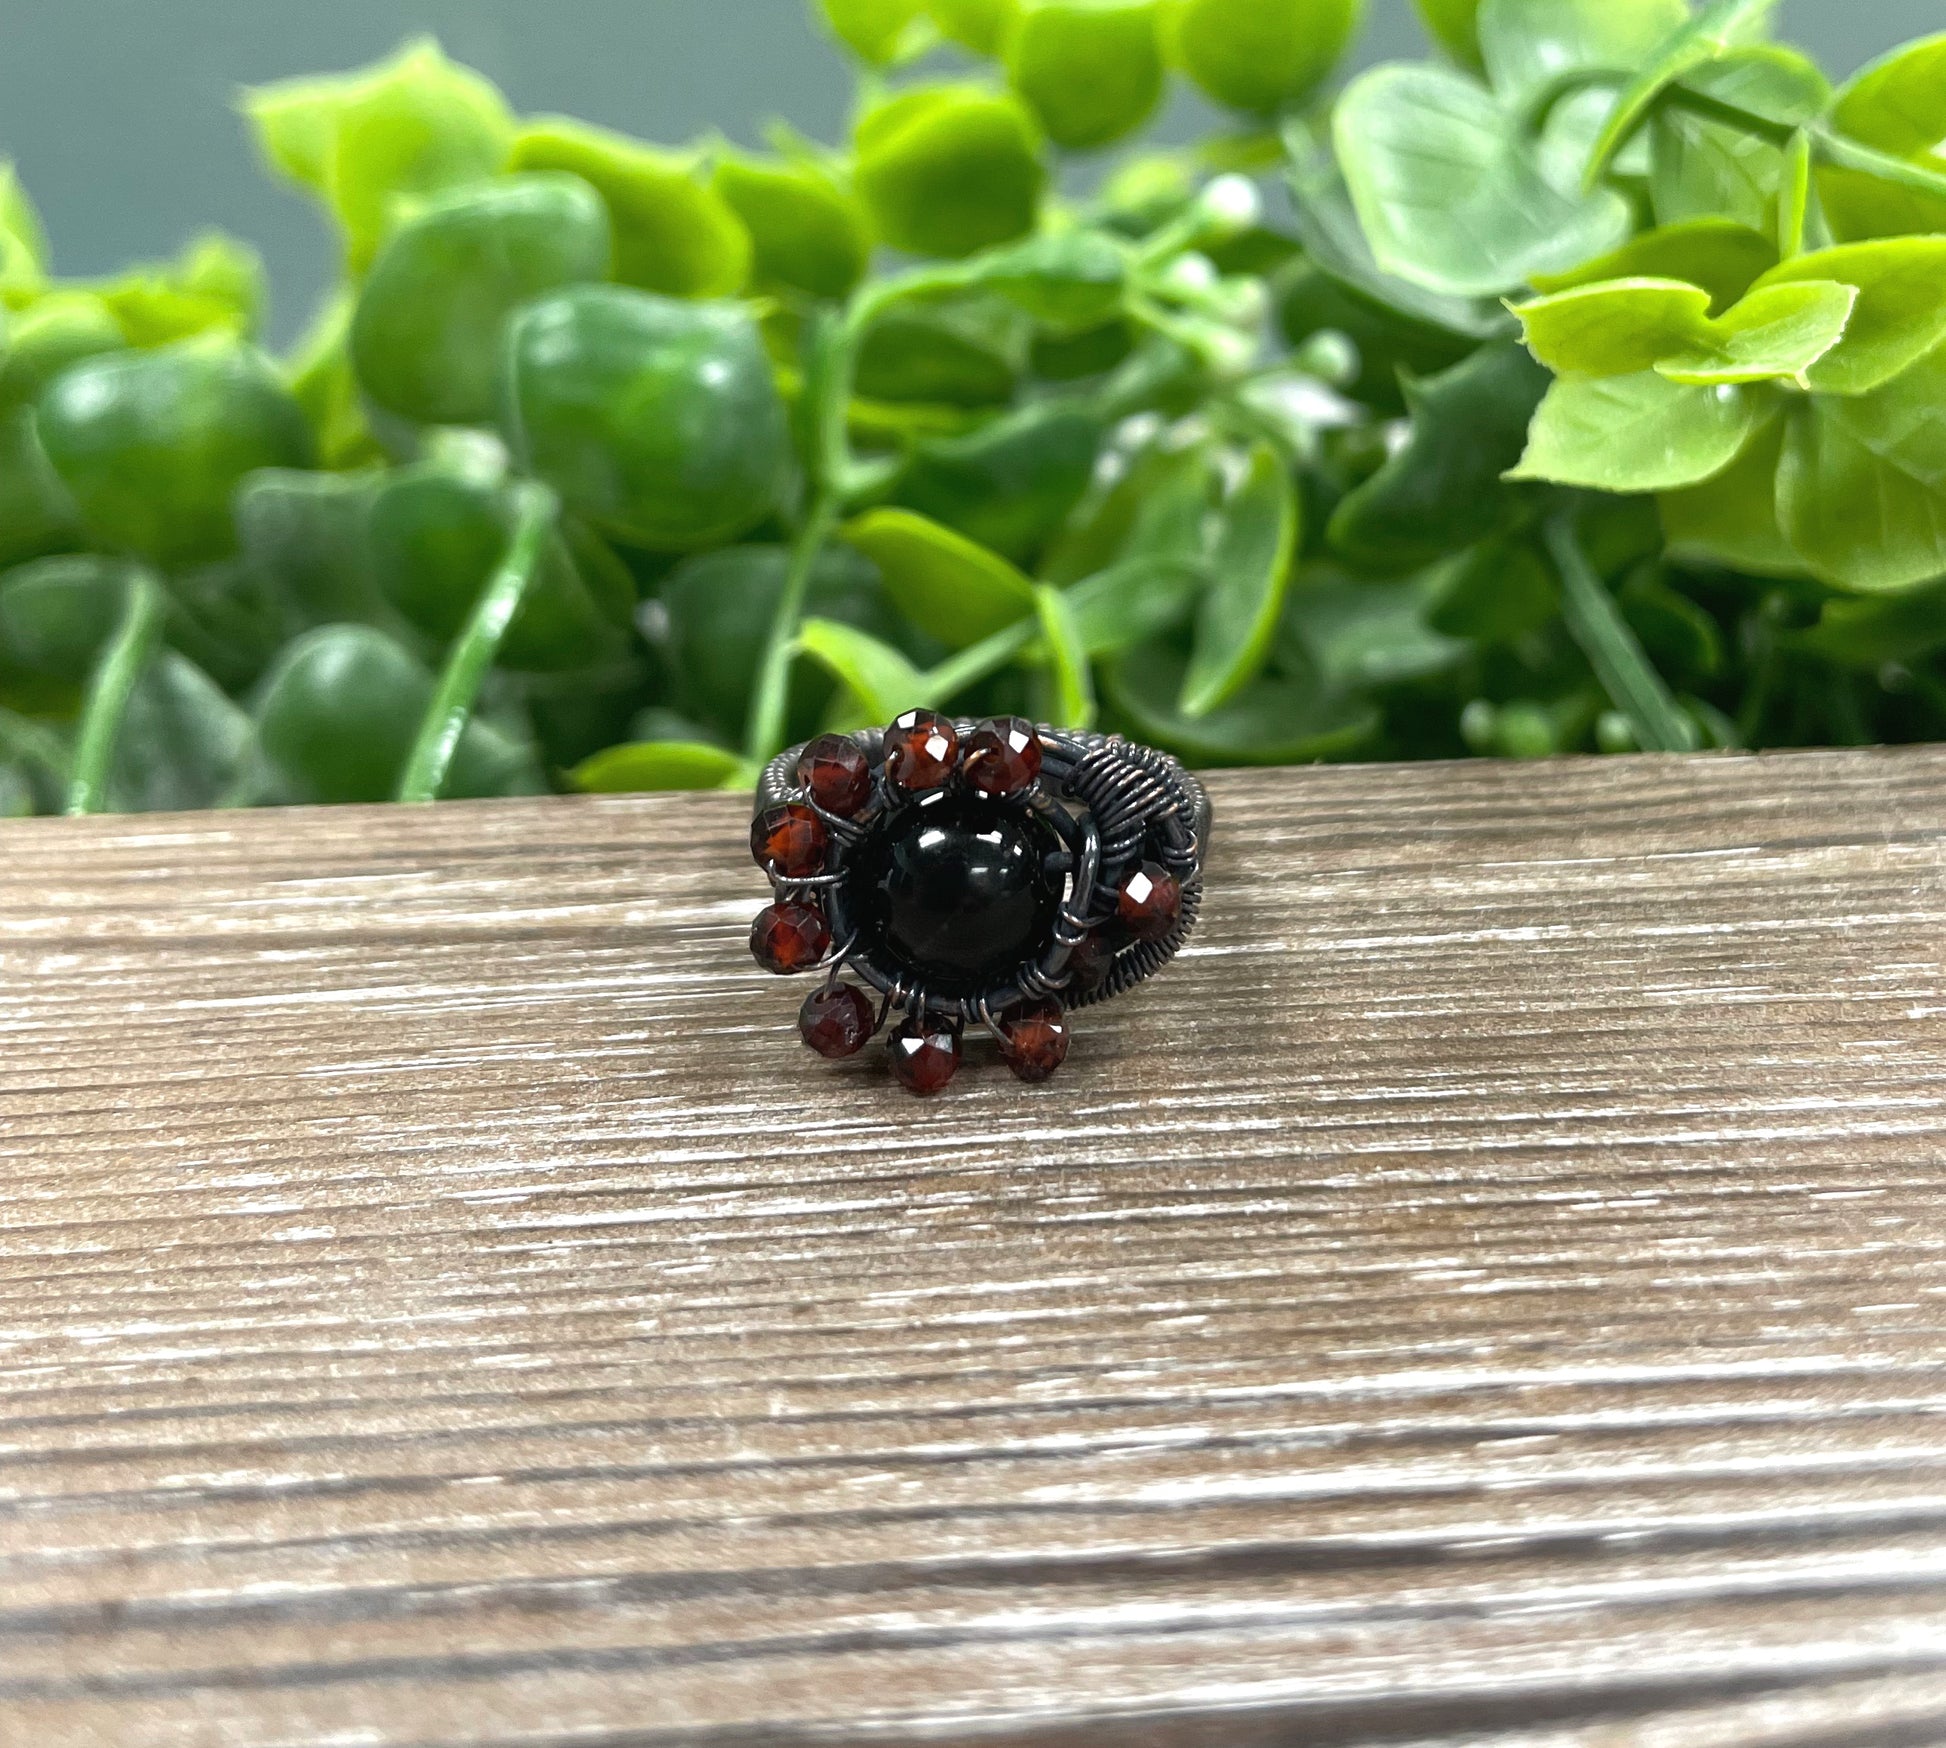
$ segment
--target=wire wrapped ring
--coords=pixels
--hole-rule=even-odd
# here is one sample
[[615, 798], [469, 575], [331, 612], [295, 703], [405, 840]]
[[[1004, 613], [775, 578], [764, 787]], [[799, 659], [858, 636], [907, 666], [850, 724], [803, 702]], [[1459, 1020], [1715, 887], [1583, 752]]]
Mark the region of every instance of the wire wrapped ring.
[[799, 1015], [804, 1042], [828, 1059], [858, 1054], [897, 1008], [903, 1016], [890, 1038], [893, 1071], [913, 1092], [939, 1091], [959, 1068], [966, 1028], [985, 1027], [1022, 1080], [1046, 1080], [1067, 1056], [1070, 1013], [1125, 993], [1163, 968], [1182, 947], [1197, 919], [1213, 812], [1204, 786], [1173, 757], [1114, 735], [1059, 730], [1013, 717], [974, 722], [913, 710], [886, 729], [823, 737], [783, 753], [762, 773], [752, 828], [752, 853], [773, 884], [773, 903], [758, 916], [750, 939], [756, 960], [773, 973], [826, 972]]

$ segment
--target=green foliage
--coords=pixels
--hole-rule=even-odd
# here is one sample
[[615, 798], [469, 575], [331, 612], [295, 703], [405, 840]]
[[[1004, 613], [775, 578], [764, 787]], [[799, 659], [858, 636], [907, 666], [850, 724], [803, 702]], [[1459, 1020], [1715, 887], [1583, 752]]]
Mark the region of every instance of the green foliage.
[[[343, 277], [287, 360], [260, 352], [263, 271], [248, 247], [212, 232], [106, 280], [62, 278], [12, 169], [0, 175], [0, 813], [742, 786], [784, 745], [921, 704], [1111, 727], [1207, 763], [1640, 751], [1946, 737], [1946, 36], [1909, 44], [1840, 86], [1769, 33], [1767, 0], [1420, 0], [1443, 60], [1377, 68], [1326, 94], [1362, 11], [1358, 0], [815, 0], [823, 29], [860, 67], [856, 125], [842, 149], [775, 132], [767, 151], [648, 143], [564, 117], [527, 117], [424, 40], [369, 69], [258, 89], [243, 105], [269, 167], [317, 201], [343, 239]], [[1137, 137], [1180, 79], [1236, 115], [1215, 140], [1101, 163], [1093, 194], [1052, 161]]]

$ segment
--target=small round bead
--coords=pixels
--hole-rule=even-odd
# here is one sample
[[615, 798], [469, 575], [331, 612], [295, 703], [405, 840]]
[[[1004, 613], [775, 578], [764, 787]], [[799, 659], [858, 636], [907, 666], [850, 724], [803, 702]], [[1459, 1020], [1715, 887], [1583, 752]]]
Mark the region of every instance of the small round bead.
[[1004, 717], [984, 723], [968, 738], [962, 765], [967, 784], [977, 792], [996, 797], [1019, 795], [1031, 787], [1039, 778], [1044, 755], [1036, 726], [1022, 717]]
[[800, 1009], [800, 1033], [806, 1045], [823, 1058], [836, 1060], [853, 1056], [861, 1050], [876, 1030], [874, 1008], [864, 992], [852, 985], [842, 984], [811, 992]]
[[1174, 928], [1180, 916], [1182, 895], [1180, 882], [1156, 863], [1146, 863], [1124, 883], [1118, 898], [1117, 915], [1122, 925], [1133, 939], [1143, 943], [1163, 940]]
[[1102, 929], [1087, 933], [1073, 949], [1067, 963], [1067, 971], [1072, 980], [1071, 987], [1075, 994], [1091, 993], [1105, 983], [1113, 967], [1116, 949]]
[[909, 1017], [892, 1033], [889, 1043], [893, 1073], [908, 1090], [923, 1097], [940, 1091], [951, 1081], [961, 1062], [962, 1041], [958, 1029], [945, 1021], [929, 1015]]
[[752, 853], [759, 866], [786, 879], [805, 879], [823, 872], [829, 845], [828, 829], [811, 808], [798, 804], [786, 804], [767, 809], [753, 823], [751, 834]]
[[797, 765], [797, 781], [818, 807], [835, 816], [849, 819], [861, 812], [870, 800], [872, 789], [872, 768], [862, 748], [849, 736], [829, 734], [810, 742]]
[[885, 768], [889, 781], [899, 789], [915, 793], [942, 788], [950, 778], [957, 762], [959, 746], [957, 732], [951, 721], [929, 710], [914, 710], [903, 713], [887, 731], [885, 738]]
[[1014, 1074], [1024, 1082], [1037, 1083], [1047, 1080], [1062, 1066], [1067, 1056], [1072, 1035], [1066, 1013], [1059, 1000], [1045, 999], [1008, 1011], [997, 1020], [1003, 1054]]
[[767, 907], [757, 916], [751, 932], [751, 951], [759, 964], [777, 975], [790, 975], [813, 968], [823, 959], [830, 945], [829, 927], [820, 909], [800, 902], [784, 902]]

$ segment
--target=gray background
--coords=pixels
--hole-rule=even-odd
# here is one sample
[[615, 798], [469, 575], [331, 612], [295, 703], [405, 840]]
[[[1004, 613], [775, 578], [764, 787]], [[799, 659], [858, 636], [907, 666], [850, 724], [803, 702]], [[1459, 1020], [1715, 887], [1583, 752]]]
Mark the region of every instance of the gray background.
[[[380, 56], [413, 31], [434, 31], [452, 54], [492, 75], [521, 111], [561, 110], [670, 143], [712, 126], [751, 143], [772, 115], [828, 139], [843, 130], [851, 82], [844, 61], [813, 27], [801, 0], [251, 0], [0, 0], [0, 152], [13, 156], [46, 218], [61, 272], [108, 273], [132, 258], [168, 254], [198, 227], [215, 223], [251, 239], [267, 254], [274, 280], [273, 332], [289, 336], [332, 273], [333, 246], [314, 212], [260, 175], [231, 103], [238, 86], [298, 73], [340, 70]], [[1946, 0], [1786, 0], [1782, 33], [1810, 47], [1833, 71], [1847, 71], [1905, 38], [1946, 27]], [[1374, 0], [1359, 57], [1366, 61], [1417, 51], [1422, 40], [1407, 0]], [[1178, 129], [1195, 121], [1186, 99], [1173, 118]]]

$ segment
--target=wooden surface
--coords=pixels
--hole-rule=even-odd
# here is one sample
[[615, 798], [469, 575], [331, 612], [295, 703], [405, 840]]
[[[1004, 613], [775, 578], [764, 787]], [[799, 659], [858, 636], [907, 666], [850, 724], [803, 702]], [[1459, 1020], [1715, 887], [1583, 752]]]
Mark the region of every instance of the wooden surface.
[[1946, 750], [1763, 759], [1324, 770], [1222, 778], [1207, 927], [1172, 973], [1088, 1021], [1064, 1079], [1027, 1091], [985, 1057], [939, 1102], [913, 1102], [867, 1066], [817, 1064], [791, 1038], [798, 987], [756, 973], [743, 943], [761, 894], [734, 799], [640, 799], [13, 824], [0, 829], [0, 1744], [32, 1748], [301, 1744], [777, 1748], [810, 1742], [1144, 1748], [1499, 1741], [1530, 1748], [1939, 1743], [1946, 1718]]

